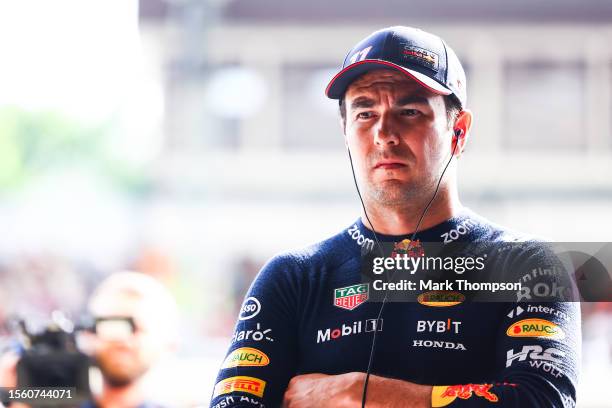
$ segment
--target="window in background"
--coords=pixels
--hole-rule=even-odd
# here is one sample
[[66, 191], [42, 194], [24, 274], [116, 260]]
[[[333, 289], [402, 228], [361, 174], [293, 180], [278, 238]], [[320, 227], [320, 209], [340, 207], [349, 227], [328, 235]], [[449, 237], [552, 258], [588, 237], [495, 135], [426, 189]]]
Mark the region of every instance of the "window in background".
[[283, 90], [284, 110], [282, 127], [283, 135], [283, 147], [289, 150], [334, 150], [341, 151], [343, 147], [342, 131], [339, 124], [338, 101], [328, 99], [325, 95], [325, 87], [337, 70], [330, 67], [312, 66], [301, 66], [289, 65], [284, 68], [284, 83]]
[[242, 121], [260, 113], [268, 97], [268, 85], [263, 77], [256, 71], [247, 67], [236, 65], [216, 67], [210, 74], [206, 81], [203, 106], [207, 122], [202, 125], [206, 130], [204, 134], [206, 148], [207, 147], [235, 150], [239, 148]]
[[585, 94], [585, 67], [579, 63], [568, 63], [560, 64], [549, 62], [511, 63], [506, 64], [504, 71], [504, 84], [505, 90], [503, 140], [504, 147], [517, 150], [584, 149], [586, 145], [584, 118]]

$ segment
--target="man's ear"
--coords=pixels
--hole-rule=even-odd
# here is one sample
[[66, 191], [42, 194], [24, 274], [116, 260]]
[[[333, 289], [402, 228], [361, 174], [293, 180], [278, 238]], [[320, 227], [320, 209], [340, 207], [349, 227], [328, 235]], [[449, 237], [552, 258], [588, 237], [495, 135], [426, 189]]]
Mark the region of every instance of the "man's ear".
[[453, 133], [456, 137], [454, 138], [458, 144], [455, 155], [459, 157], [465, 148], [470, 132], [472, 124], [473, 116], [472, 112], [468, 109], [464, 109], [458, 114], [454, 124]]

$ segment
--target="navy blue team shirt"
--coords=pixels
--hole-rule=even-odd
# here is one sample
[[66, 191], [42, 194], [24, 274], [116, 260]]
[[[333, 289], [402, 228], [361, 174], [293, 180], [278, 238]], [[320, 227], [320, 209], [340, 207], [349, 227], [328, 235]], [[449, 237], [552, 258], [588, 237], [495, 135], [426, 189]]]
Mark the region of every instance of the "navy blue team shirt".
[[[362, 284], [360, 271], [362, 251], [372, 250], [375, 245], [374, 234], [359, 220], [337, 235], [304, 249], [275, 256], [262, 268], [246, 295], [229, 349], [218, 375], [210, 407], [279, 407], [290, 379], [297, 375], [311, 373], [337, 374], [366, 371], [374, 329], [378, 331], [372, 374], [433, 386], [433, 406], [464, 407], [575, 407], [581, 347], [579, 303], [565, 301], [539, 302], [540, 289], [518, 303], [475, 303], [463, 301], [457, 292], [424, 292], [419, 302], [387, 303], [381, 319], [376, 320], [381, 303], [371, 301], [368, 288]], [[415, 235], [422, 242], [527, 242], [523, 258], [544, 256], [545, 249], [536, 241], [493, 224], [465, 208], [457, 216]], [[524, 281], [545, 284], [552, 278], [536, 269], [524, 271]], [[389, 236], [378, 234], [379, 241], [399, 242], [411, 236]]]

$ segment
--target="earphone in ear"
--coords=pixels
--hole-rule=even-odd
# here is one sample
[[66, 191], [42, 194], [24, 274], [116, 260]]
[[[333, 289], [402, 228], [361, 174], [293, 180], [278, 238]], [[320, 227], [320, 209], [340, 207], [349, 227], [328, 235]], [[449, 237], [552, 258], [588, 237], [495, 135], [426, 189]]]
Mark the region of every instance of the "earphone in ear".
[[454, 132], [455, 137], [460, 138], [463, 133], [464, 132], [460, 129], [455, 129]]

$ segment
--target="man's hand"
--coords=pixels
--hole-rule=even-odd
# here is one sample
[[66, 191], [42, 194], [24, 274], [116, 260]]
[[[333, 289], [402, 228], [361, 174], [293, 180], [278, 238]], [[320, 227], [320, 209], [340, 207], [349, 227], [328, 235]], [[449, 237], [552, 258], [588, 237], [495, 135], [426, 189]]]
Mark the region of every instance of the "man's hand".
[[[355, 372], [338, 375], [310, 374], [297, 376], [291, 379], [284, 397], [284, 408], [292, 408], [321, 407], [357, 408], [361, 406], [361, 403], [365, 373]], [[398, 407], [407, 408], [431, 408], [431, 386], [421, 385], [394, 379], [371, 375], [369, 381], [366, 408], [373, 408], [383, 407], [388, 408]]]
[[331, 407], [346, 408], [359, 406], [361, 402], [361, 393], [365, 376], [362, 372], [337, 375], [313, 374], [300, 375], [292, 378], [284, 395], [284, 408], [295, 408], [318, 407], [322, 408]]

